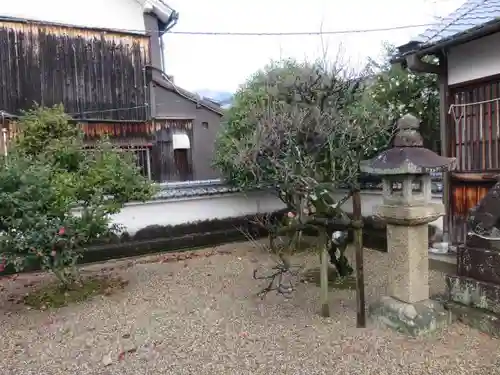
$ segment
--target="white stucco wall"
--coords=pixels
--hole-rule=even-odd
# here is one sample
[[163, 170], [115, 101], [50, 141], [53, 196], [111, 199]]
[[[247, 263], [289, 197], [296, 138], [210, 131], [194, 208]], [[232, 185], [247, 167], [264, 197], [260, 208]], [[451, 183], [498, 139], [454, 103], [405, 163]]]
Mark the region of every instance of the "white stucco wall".
[[498, 46], [500, 42], [500, 33], [497, 33], [450, 49], [448, 57], [448, 80], [450, 85], [495, 75], [500, 73], [500, 50]]
[[[273, 195], [268, 193], [258, 193], [246, 194], [236, 193], [217, 196], [153, 201], [146, 203], [137, 203], [129, 204], [119, 213], [112, 218], [113, 222], [124, 226], [126, 231], [132, 234], [143, 228], [153, 225], [176, 225], [184, 223], [220, 218], [236, 217], [251, 214], [275, 211], [284, 208], [283, 203]], [[373, 214], [376, 206], [382, 203], [382, 196], [380, 192], [362, 192], [362, 213], [366, 216]], [[348, 212], [352, 212], [352, 203], [349, 199], [343, 207]], [[442, 228], [442, 219], [440, 218], [432, 224]], [[441, 196], [432, 198], [437, 202], [441, 202]], [[335, 198], [340, 199], [345, 195], [338, 193]]]
[[87, 0], [83, 1], [67, 0], [0, 0], [0, 16], [11, 17], [66, 24], [87, 27], [104, 28], [122, 30], [131, 30], [144, 31], [145, 27], [143, 13], [143, 7], [137, 0]]
[[146, 203], [129, 204], [119, 213], [113, 216], [112, 222], [123, 225], [131, 235], [141, 229], [151, 225], [175, 225], [192, 222], [221, 218], [236, 217], [259, 213], [275, 211], [284, 208], [283, 203], [273, 195], [261, 193], [244, 194], [238, 193], [216, 196], [153, 201]]

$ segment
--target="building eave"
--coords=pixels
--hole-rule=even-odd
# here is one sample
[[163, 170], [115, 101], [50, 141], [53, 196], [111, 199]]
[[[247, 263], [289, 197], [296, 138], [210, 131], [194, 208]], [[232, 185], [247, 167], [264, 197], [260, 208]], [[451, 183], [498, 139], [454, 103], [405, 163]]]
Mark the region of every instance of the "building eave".
[[197, 95], [191, 92], [181, 88], [164, 79], [158, 78], [153, 78], [153, 83], [180, 96], [185, 99], [190, 101], [194, 103], [198, 106], [213, 112], [222, 117], [224, 113], [223, 109], [217, 106], [213, 103], [198, 97]]
[[86, 31], [92, 31], [97, 32], [110, 33], [118, 35], [143, 37], [145, 39], [149, 37], [144, 31], [136, 30], [125, 30], [109, 28], [95, 27], [83, 26], [57, 22], [51, 21], [45, 21], [32, 19], [4, 16], [0, 16], [0, 22], [11, 23], [30, 24], [35, 25], [56, 27], [79, 30]]
[[174, 84], [162, 70], [156, 67], [150, 65], [146, 67], [160, 74], [152, 74], [152, 82], [157, 85], [178, 95], [181, 97], [194, 103], [198, 106], [209, 110], [221, 116], [224, 116], [224, 111], [221, 107], [210, 101], [203, 99], [198, 95], [182, 88]]
[[410, 41], [409, 43], [402, 45], [397, 48], [399, 53], [390, 60], [392, 64], [400, 63], [406, 60], [406, 56], [415, 55], [422, 57], [440, 52], [449, 48], [457, 46], [495, 33], [500, 32], [500, 19], [496, 19], [492, 21], [478, 26], [461, 33], [453, 35], [453, 36], [431, 44], [421, 43], [417, 41]]

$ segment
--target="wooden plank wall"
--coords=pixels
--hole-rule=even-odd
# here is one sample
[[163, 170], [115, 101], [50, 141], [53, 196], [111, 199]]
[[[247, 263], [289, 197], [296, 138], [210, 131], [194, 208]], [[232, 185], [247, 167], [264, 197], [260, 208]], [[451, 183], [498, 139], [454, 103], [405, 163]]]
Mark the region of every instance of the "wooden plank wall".
[[[190, 180], [194, 179], [193, 156], [193, 125], [192, 120], [180, 120], [170, 119], [168, 120], [158, 120], [151, 122], [126, 122], [122, 123], [104, 122], [89, 122], [75, 123], [75, 126], [79, 126], [83, 129], [85, 146], [92, 150], [94, 144], [100, 137], [107, 135], [112, 143], [117, 147], [125, 151], [133, 152], [136, 156], [138, 165], [145, 177], [149, 177], [150, 173], [152, 181], [161, 182]], [[171, 133], [175, 131], [181, 131], [187, 134], [191, 143], [191, 149], [173, 151]], [[5, 120], [2, 126], [8, 130], [7, 135], [9, 140], [18, 133], [15, 121]], [[0, 139], [0, 153], [4, 149], [3, 140]], [[187, 161], [187, 165], [183, 164]]]
[[[153, 167], [152, 174], [154, 180], [159, 182], [174, 181], [189, 180], [193, 179], [193, 159], [192, 155], [193, 141], [193, 124], [191, 120], [155, 120], [156, 140], [152, 149]], [[177, 130], [185, 132], [188, 136], [191, 142], [191, 149], [187, 150], [187, 173], [182, 175], [176, 165], [175, 153], [172, 146], [171, 133]]]
[[457, 158], [457, 169], [452, 174], [450, 181], [450, 194], [451, 214], [449, 219], [451, 227], [451, 239], [454, 244], [463, 243], [467, 231], [466, 222], [469, 210], [477, 204], [494, 184], [494, 175], [500, 172], [500, 102], [495, 99], [500, 98], [500, 80], [496, 79], [488, 82], [453, 88], [450, 91], [450, 104], [453, 104], [448, 117], [449, 155]]
[[17, 21], [0, 21], [0, 109], [16, 115], [32, 107], [34, 103], [49, 106], [62, 103], [67, 113], [79, 118], [134, 120], [143, 121], [147, 119], [147, 100], [145, 67], [149, 62], [149, 37], [145, 35], [127, 34], [99, 30]]

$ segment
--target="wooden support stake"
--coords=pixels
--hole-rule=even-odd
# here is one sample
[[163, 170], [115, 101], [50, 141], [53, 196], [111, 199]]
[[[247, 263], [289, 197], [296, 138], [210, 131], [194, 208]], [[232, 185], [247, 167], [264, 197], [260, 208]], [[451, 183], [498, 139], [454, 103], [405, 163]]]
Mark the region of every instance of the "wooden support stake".
[[321, 304], [321, 316], [326, 317], [330, 316], [329, 300], [328, 291], [328, 276], [329, 264], [327, 243], [326, 238], [322, 238], [325, 240], [321, 251], [320, 258], [320, 286], [321, 290], [320, 294]]
[[365, 297], [364, 282], [363, 257], [363, 249], [362, 226], [361, 199], [361, 195], [359, 189], [353, 193], [353, 216], [354, 238], [356, 265], [357, 307], [357, 328], [365, 328], [366, 326]]
[[152, 180], [151, 162], [150, 154], [150, 150], [149, 147], [146, 147], [146, 160], [147, 172], [147, 176], [150, 181]]

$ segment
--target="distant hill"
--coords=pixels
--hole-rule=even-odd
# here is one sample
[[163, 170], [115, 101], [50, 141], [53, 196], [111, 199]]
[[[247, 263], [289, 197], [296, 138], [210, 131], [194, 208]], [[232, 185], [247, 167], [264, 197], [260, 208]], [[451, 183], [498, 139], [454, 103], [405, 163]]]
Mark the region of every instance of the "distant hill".
[[234, 94], [230, 92], [210, 90], [208, 89], [201, 89], [203, 90], [198, 90], [197, 93], [202, 97], [207, 98], [218, 103], [223, 107], [225, 108], [229, 107], [232, 103]]

